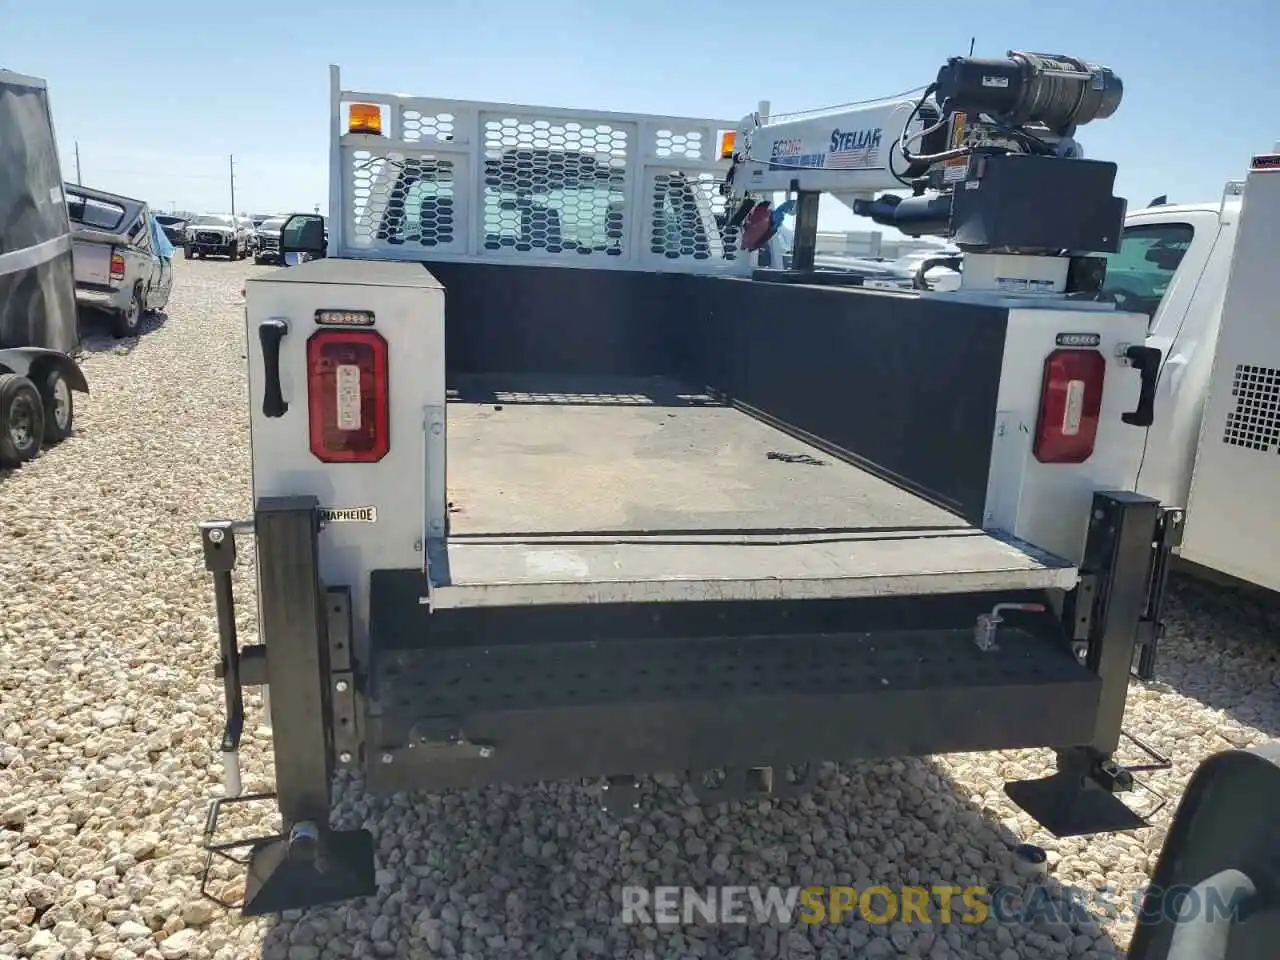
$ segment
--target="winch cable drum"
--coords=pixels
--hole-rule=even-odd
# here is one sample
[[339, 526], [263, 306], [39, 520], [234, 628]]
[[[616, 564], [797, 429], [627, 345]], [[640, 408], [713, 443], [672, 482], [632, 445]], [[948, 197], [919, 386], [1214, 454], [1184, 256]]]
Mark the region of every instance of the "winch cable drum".
[[1119, 77], [1109, 68], [1064, 55], [1010, 51], [1006, 59], [952, 58], [940, 69], [935, 84], [937, 101], [955, 110], [976, 114], [987, 113], [1016, 128], [1038, 122], [1058, 136], [1070, 136], [1076, 127], [1096, 120], [1110, 118], [1119, 107], [1123, 96], [1123, 84]]

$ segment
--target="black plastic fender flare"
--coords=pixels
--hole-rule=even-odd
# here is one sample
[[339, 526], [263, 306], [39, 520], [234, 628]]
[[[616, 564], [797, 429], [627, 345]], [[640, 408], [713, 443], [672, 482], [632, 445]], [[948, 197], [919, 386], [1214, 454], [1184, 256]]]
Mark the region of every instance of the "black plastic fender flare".
[[22, 347], [18, 348], [0, 348], [0, 372], [9, 372], [34, 380], [46, 369], [52, 367], [60, 372], [72, 390], [86, 394], [90, 392], [87, 381], [75, 360], [68, 355], [51, 349], [35, 347]]

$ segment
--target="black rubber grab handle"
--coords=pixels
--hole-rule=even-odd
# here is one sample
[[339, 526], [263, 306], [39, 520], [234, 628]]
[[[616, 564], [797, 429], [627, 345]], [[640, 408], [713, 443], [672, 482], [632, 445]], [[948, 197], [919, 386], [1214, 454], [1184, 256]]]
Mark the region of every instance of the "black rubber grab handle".
[[1136, 345], [1127, 349], [1126, 356], [1134, 368], [1141, 373], [1141, 390], [1137, 408], [1133, 411], [1122, 414], [1122, 421], [1130, 426], [1150, 427], [1154, 420], [1154, 405], [1159, 372], [1162, 358], [1162, 351], [1156, 348]]
[[281, 342], [288, 332], [288, 324], [282, 319], [269, 319], [262, 322], [259, 327], [259, 338], [262, 350], [266, 379], [262, 413], [266, 418], [280, 418], [288, 411], [288, 404], [283, 398], [280, 377], [280, 350]]

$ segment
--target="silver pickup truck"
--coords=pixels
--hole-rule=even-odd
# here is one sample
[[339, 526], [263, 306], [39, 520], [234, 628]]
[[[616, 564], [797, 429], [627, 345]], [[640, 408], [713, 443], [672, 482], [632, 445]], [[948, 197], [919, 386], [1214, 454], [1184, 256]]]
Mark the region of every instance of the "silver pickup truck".
[[77, 301], [79, 305], [107, 313], [112, 319], [114, 335], [119, 338], [137, 336], [143, 314], [162, 310], [168, 301], [172, 287], [172, 247], [145, 202], [77, 185], [65, 184], [65, 190], [73, 234], [73, 253]]

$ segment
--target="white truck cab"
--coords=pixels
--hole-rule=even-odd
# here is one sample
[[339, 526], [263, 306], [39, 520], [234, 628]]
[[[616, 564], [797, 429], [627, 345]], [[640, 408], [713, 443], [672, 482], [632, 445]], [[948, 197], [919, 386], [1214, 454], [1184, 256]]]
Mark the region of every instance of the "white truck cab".
[[1162, 502], [1187, 504], [1187, 524], [1179, 554], [1183, 560], [1273, 590], [1280, 590], [1280, 562], [1273, 550], [1280, 519], [1269, 503], [1280, 477], [1280, 333], [1274, 322], [1274, 264], [1280, 208], [1280, 171], [1277, 167], [1275, 153], [1254, 158], [1248, 180], [1229, 182], [1218, 202], [1152, 206], [1128, 215], [1120, 251], [1110, 257], [1104, 291], [1125, 308], [1151, 316], [1148, 344], [1164, 354], [1152, 422], [1135, 489]]

